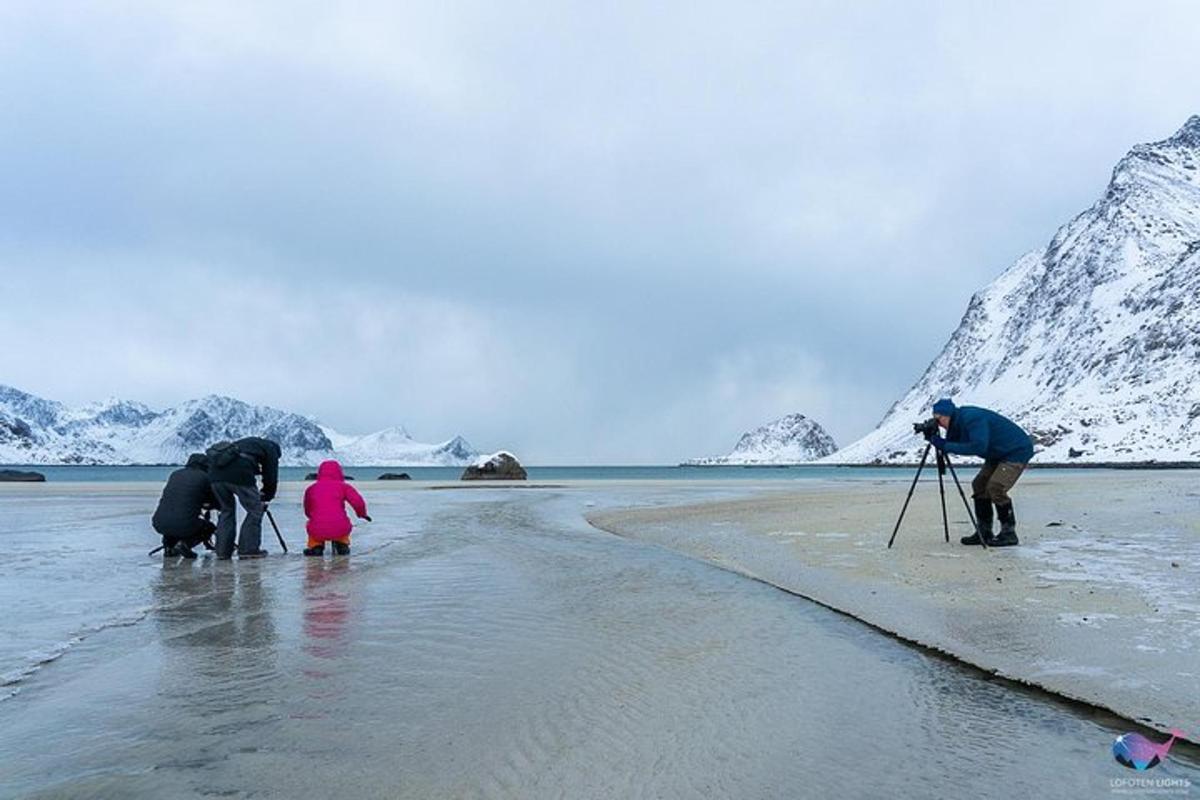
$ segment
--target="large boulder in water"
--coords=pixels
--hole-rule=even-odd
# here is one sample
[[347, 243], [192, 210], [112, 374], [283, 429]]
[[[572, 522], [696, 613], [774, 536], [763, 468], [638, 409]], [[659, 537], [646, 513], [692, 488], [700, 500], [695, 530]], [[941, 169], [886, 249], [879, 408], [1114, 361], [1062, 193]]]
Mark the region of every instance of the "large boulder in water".
[[381, 481], [400, 480], [411, 480], [411, 476], [407, 472], [397, 473], [390, 473], [384, 473], [378, 476], [377, 480]]
[[7, 469], [0, 469], [0, 482], [45, 482], [45, 476], [38, 472]]
[[505, 451], [501, 451], [493, 454], [482, 456], [466, 468], [462, 475], [460, 480], [524, 480], [528, 477], [526, 471], [512, 454]]

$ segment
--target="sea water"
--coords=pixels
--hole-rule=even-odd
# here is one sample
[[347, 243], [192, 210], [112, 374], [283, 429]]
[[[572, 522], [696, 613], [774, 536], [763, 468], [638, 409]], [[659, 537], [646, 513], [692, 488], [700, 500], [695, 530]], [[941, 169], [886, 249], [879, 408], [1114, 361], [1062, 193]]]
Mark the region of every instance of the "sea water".
[[[696, 501], [771, 490], [772, 483], [580, 483], [556, 490], [377, 488], [366, 496], [375, 521], [356, 528], [351, 557], [303, 558], [299, 487], [287, 485], [272, 508], [292, 552], [282, 556], [268, 525], [263, 534], [272, 557], [245, 563], [151, 558], [145, 552], [157, 543], [147, 526], [159, 486], [123, 483], [3, 487], [0, 496], [0, 603], [4, 609], [0, 654], [0, 797], [766, 797], [1105, 797], [1132, 773], [1111, 759], [1110, 744], [1127, 726], [904, 645], [825, 608], [661, 548], [604, 534], [587, 525], [583, 514], [597, 508]], [[1176, 752], [1148, 777], [1200, 781], [1195, 761]]]
[[[535, 466], [526, 466], [530, 481], [617, 480], [755, 481], [838, 480], [876, 478], [882, 473], [899, 473], [891, 469], [805, 465], [763, 466], [722, 466], [702, 467], [680, 466]], [[162, 482], [177, 466], [28, 465], [17, 465], [11, 468], [41, 472], [51, 482]], [[374, 480], [384, 473], [407, 473], [413, 481], [443, 482], [460, 480], [464, 467], [343, 465], [347, 475], [356, 480]], [[313, 467], [281, 467], [279, 476], [281, 481], [301, 481], [317, 469]]]

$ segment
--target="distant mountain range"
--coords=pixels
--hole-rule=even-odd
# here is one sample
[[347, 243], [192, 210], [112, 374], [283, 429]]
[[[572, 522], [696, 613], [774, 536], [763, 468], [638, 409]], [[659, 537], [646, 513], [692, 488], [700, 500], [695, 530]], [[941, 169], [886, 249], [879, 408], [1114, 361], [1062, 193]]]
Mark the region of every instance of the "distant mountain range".
[[833, 439], [819, 424], [799, 413], [788, 415], [744, 434], [728, 455], [694, 459], [684, 462], [685, 465], [700, 466], [731, 465], [770, 465], [803, 463], [815, 460], [835, 452], [837, 447]]
[[1038, 454], [1034, 462], [1200, 461], [1200, 116], [1194, 116], [1172, 138], [1134, 147], [1116, 166], [1103, 197], [1060, 229], [1047, 246], [1023, 256], [994, 282], [972, 298], [956, 331], [914, 386], [892, 408], [874, 431], [825, 460], [831, 463], [914, 462], [925, 443], [912, 433], [911, 423], [931, 417], [931, 404], [943, 395], [963, 404], [987, 406], [1008, 415], [1032, 433]]
[[190, 453], [200, 451], [217, 441], [255, 435], [280, 442], [284, 465], [305, 466], [333, 457], [349, 465], [416, 466], [461, 466], [472, 462], [479, 454], [460, 435], [438, 444], [417, 443], [401, 426], [361, 436], [346, 436], [301, 415], [215, 395], [189, 401], [163, 411], [155, 411], [140, 403], [113, 399], [74, 408], [0, 384], [0, 464], [182, 464]]

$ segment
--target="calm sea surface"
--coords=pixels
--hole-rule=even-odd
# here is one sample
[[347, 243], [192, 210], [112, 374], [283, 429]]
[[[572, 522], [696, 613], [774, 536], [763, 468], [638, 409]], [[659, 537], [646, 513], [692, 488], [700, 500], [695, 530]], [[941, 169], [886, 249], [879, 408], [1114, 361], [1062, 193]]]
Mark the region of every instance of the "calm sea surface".
[[[772, 481], [886, 479], [911, 480], [915, 467], [840, 467], [800, 465], [781, 467], [751, 467], [733, 466], [711, 467], [661, 466], [526, 466], [529, 481], [675, 480], [680, 481]], [[177, 466], [101, 466], [19, 465], [14, 468], [33, 470], [44, 474], [48, 481], [113, 482], [163, 481]], [[412, 480], [437, 482], [458, 481], [463, 471], [463, 467], [428, 467], [344, 466], [347, 474], [358, 480], [372, 480], [387, 472], [409, 474]], [[316, 471], [314, 467], [284, 467], [280, 469], [280, 479], [286, 481], [303, 481], [306, 475]], [[923, 475], [937, 477], [932, 468], [927, 467]], [[974, 473], [974, 469], [964, 465], [959, 470]], [[1053, 469], [1052, 472], [1075, 472], [1069, 469]]]

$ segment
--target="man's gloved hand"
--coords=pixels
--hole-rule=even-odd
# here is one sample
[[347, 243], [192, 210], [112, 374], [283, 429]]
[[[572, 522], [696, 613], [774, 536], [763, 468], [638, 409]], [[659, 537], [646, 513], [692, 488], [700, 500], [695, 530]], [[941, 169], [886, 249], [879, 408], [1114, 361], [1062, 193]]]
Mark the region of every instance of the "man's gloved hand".
[[366, 521], [371, 522], [373, 518], [369, 515], [364, 515], [363, 518]]
[[928, 440], [931, 445], [938, 450], [943, 450], [947, 441], [941, 435], [933, 435]]

